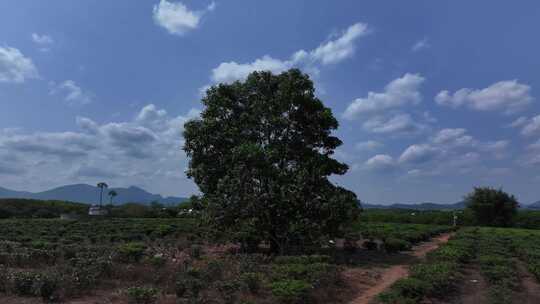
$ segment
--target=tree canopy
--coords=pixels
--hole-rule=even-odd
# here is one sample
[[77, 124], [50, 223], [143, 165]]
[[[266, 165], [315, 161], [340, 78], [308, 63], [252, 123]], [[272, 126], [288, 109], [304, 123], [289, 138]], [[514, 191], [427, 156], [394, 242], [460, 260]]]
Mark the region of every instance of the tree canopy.
[[201, 201], [204, 217], [208, 223], [223, 231], [233, 232], [245, 245], [256, 246], [262, 241], [268, 242], [274, 250], [283, 253], [291, 249], [313, 244], [325, 237], [333, 237], [340, 233], [344, 225], [355, 219], [359, 212], [357, 199], [354, 193], [331, 183], [328, 178], [331, 174], [342, 175], [348, 170], [348, 166], [332, 158], [335, 149], [343, 143], [331, 133], [338, 128], [338, 122], [331, 112], [315, 94], [313, 83], [307, 75], [295, 68], [277, 75], [267, 72], [252, 72], [243, 83], [239, 81], [229, 84], [219, 84], [208, 89], [202, 102], [205, 107], [200, 118], [189, 121], [185, 124], [184, 133], [185, 142], [184, 149], [190, 159], [187, 175], [196, 182], [203, 194]]
[[488, 187], [476, 187], [474, 191], [466, 196], [465, 199], [466, 206], [471, 210], [478, 225], [493, 226], [501, 226], [506, 227], [511, 226], [516, 215], [519, 204], [515, 197], [505, 192], [501, 189], [496, 189]]

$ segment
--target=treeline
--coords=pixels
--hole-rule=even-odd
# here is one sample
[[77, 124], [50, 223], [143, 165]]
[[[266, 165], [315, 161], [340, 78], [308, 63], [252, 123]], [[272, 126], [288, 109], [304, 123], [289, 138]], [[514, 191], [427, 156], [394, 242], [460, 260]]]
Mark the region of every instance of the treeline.
[[[451, 211], [447, 210], [433, 210], [425, 211], [402, 209], [365, 209], [360, 216], [360, 221], [369, 222], [380, 222], [403, 223], [423, 224], [446, 225], [452, 225], [454, 220], [454, 215], [458, 216], [455, 223], [459, 226], [473, 226], [477, 225], [475, 218], [471, 211], [467, 209]], [[540, 229], [540, 211], [526, 210], [519, 210], [514, 218], [512, 227], [528, 229]]]
[[[88, 216], [88, 210], [91, 205], [66, 201], [52, 200], [16, 199], [0, 199], [0, 219], [13, 218], [57, 218], [64, 214], [80, 217], [84, 217]], [[183, 213], [188, 217], [190, 212], [180, 212], [183, 210], [189, 210], [191, 205], [189, 202], [183, 203], [173, 206], [168, 205], [166, 206], [156, 202], [149, 205], [145, 205], [137, 203], [130, 203], [119, 205], [107, 205], [103, 206], [108, 212], [108, 217], [115, 217], [126, 218], [130, 217], [145, 218], [165, 218], [176, 217], [179, 213]]]
[[23, 199], [0, 199], [0, 218], [54, 218], [58, 217], [62, 214], [72, 214], [83, 215], [88, 213], [88, 205], [85, 204], [72, 202], [55, 200], [45, 200]]

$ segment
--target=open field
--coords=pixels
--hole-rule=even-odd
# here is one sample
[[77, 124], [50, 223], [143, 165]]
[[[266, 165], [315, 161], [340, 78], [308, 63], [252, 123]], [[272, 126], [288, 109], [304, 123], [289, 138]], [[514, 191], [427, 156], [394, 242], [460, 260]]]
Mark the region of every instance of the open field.
[[[131, 298], [137, 298], [142, 304], [155, 298], [160, 303], [174, 303], [177, 298], [190, 303], [196, 299], [203, 301], [214, 299], [212, 303], [268, 303], [308, 301], [315, 303], [346, 302], [357, 294], [342, 277], [342, 271], [356, 263], [363, 263], [376, 256], [384, 267], [393, 260], [400, 261], [406, 256], [396, 253], [439, 233], [449, 231], [449, 227], [422, 225], [392, 224], [363, 224], [355, 226], [348, 239], [338, 241], [340, 249], [329, 246], [321, 252], [313, 252], [312, 256], [282, 257], [274, 258], [259, 254], [242, 254], [237, 246], [210, 242], [201, 237], [200, 231], [192, 219], [113, 219], [72, 221], [47, 219], [30, 220], [0, 220], [0, 261], [3, 276], [0, 287], [2, 303], [36, 303], [60, 300], [76, 303], [125, 303]], [[379, 252], [372, 247], [373, 242], [379, 244]], [[348, 247], [341, 248], [348, 241]]]
[[54, 219], [0, 220], [0, 303], [36, 303], [49, 302], [82, 303], [381, 303], [389, 304], [428, 303], [446, 304], [469, 303], [536, 303], [540, 297], [540, 230], [465, 227], [454, 233], [452, 227], [437, 225], [377, 223], [356, 223], [345, 237], [308, 256], [290, 256], [274, 257], [262, 254], [243, 254], [239, 247], [224, 240], [209, 240], [192, 219], [131, 219], [60, 220]]

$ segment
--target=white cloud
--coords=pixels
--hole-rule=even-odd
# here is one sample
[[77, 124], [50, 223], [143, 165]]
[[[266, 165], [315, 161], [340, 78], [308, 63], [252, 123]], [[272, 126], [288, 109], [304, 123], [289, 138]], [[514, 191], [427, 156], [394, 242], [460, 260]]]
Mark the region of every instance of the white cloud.
[[525, 116], [521, 116], [513, 121], [509, 126], [510, 127], [516, 128], [524, 126], [528, 121], [528, 118]]
[[399, 159], [399, 163], [412, 163], [416, 164], [428, 162], [432, 160], [440, 154], [440, 150], [436, 148], [426, 144], [417, 145], [419, 144], [415, 144], [408, 147], [401, 155]]
[[364, 130], [368, 131], [368, 132], [385, 134], [392, 133], [413, 133], [421, 131], [427, 128], [426, 126], [420, 123], [415, 122], [409, 114], [405, 113], [401, 113], [396, 115], [388, 117], [384, 116], [376, 116], [365, 121], [362, 126]]
[[507, 150], [510, 145], [510, 141], [506, 140], [499, 140], [497, 141], [490, 141], [482, 143], [479, 144], [479, 150], [493, 154], [496, 158], [501, 159], [507, 156]]
[[64, 100], [70, 105], [85, 105], [90, 103], [93, 101], [93, 97], [91, 93], [84, 91], [75, 81], [71, 80], [66, 80], [59, 84], [52, 82], [49, 84], [50, 88], [50, 95], [57, 94], [61, 94], [64, 96]]
[[364, 151], [371, 151], [379, 148], [383, 146], [383, 144], [377, 141], [371, 140], [367, 140], [369, 141], [360, 142], [356, 143], [355, 147], [357, 150]]
[[368, 34], [368, 25], [361, 23], [356, 23], [348, 28], [338, 39], [329, 41], [323, 44], [322, 44], [310, 53], [313, 60], [319, 61], [323, 64], [334, 64], [350, 57], [355, 53], [355, 40], [362, 36]]
[[257, 59], [251, 63], [240, 64], [233, 61], [221, 63], [220, 65], [212, 70], [212, 81], [216, 83], [230, 83], [234, 81], [245, 79], [252, 71], [269, 71], [273, 73], [279, 73], [284, 71], [293, 67], [295, 63], [292, 61], [282, 61], [266, 55], [259, 59]]
[[36, 33], [32, 33], [31, 36], [33, 42], [40, 47], [40, 50], [45, 52], [48, 51], [50, 47], [54, 42], [53, 38], [50, 36], [45, 34], [41, 35]]
[[234, 61], [224, 62], [220, 64], [212, 70], [211, 77], [212, 82], [217, 83], [223, 82], [228, 83], [238, 80], [243, 80], [250, 73], [256, 71], [270, 71], [274, 73], [278, 73], [293, 67], [301, 67], [314, 73], [317, 74], [319, 69], [317, 65], [323, 65], [336, 64], [354, 55], [355, 51], [355, 41], [369, 32], [366, 24], [361, 23], [357, 23], [352, 25], [340, 36], [323, 44], [311, 51], [300, 50], [293, 53], [289, 59], [277, 59], [267, 55], [257, 59], [250, 63], [238, 63]]
[[32, 41], [36, 43], [36, 44], [45, 45], [49, 45], [54, 43], [54, 41], [50, 36], [45, 34], [41, 35], [40, 35], [36, 33], [32, 33], [31, 38], [32, 36]]
[[[32, 188], [38, 183], [45, 188], [58, 185], [77, 182], [93, 183], [99, 179], [107, 178], [116, 184], [148, 186], [149, 190], [160, 191], [169, 191], [180, 186], [192, 193], [197, 190], [192, 183], [185, 182], [178, 186], [179, 180], [186, 178], [181, 168], [187, 166], [185, 155], [181, 149], [183, 142], [182, 134], [184, 122], [198, 115], [199, 111], [194, 109], [183, 115], [173, 116], [154, 105], [146, 105], [130, 120], [99, 123], [89, 118], [77, 117], [78, 131], [68, 132], [26, 132], [22, 130], [0, 130], [0, 174], [10, 171], [26, 169], [24, 173], [12, 175], [5, 179], [5, 185], [19, 185], [23, 188], [29, 188], [28, 180], [32, 180]], [[4, 155], [20, 156], [17, 160], [9, 160], [10, 166], [3, 166]], [[171, 170], [177, 171], [177, 175], [171, 174]]]
[[536, 115], [538, 116], [533, 117], [524, 124], [521, 133], [526, 136], [531, 136], [540, 134], [540, 115]]
[[379, 154], [372, 157], [365, 162], [366, 167], [370, 169], [379, 170], [387, 170], [392, 168], [395, 166], [395, 162], [393, 158], [389, 155], [385, 154]]
[[458, 128], [450, 129], [452, 128], [447, 128], [441, 130], [436, 134], [432, 140], [432, 142], [438, 145], [455, 146], [465, 146], [474, 144], [474, 140], [472, 136], [466, 134], [467, 130], [462, 128]]
[[170, 2], [166, 0], [161, 0], [160, 3], [153, 7], [153, 18], [156, 23], [166, 29], [170, 34], [179, 35], [183, 35], [189, 31], [196, 29], [199, 25], [202, 17], [208, 12], [214, 10], [216, 6], [213, 1], [205, 10], [195, 11], [189, 10], [182, 2]]
[[34, 79], [39, 78], [39, 74], [34, 64], [30, 58], [24, 56], [18, 49], [10, 47], [0, 47], [0, 82], [11, 83], [22, 83], [29, 79]]
[[474, 89], [464, 88], [457, 91], [453, 94], [446, 90], [439, 92], [435, 98], [436, 102], [440, 105], [448, 106], [456, 108], [463, 105], [475, 110], [484, 111], [495, 111], [500, 110], [506, 113], [513, 113], [523, 109], [526, 106], [531, 103], [534, 99], [530, 94], [531, 88], [529, 85], [517, 83], [517, 80], [511, 80], [507, 81], [502, 81], [495, 83], [488, 87], [483, 89]]
[[540, 140], [537, 141], [527, 146], [528, 149], [535, 150], [539, 150], [540, 152]]
[[370, 113], [377, 112], [410, 104], [416, 105], [422, 101], [422, 96], [419, 90], [425, 78], [417, 74], [411, 74], [407, 73], [402, 77], [394, 80], [387, 84], [382, 93], [371, 92], [370, 91], [366, 97], [355, 99], [346, 109], [343, 116], [347, 119], [352, 120], [365, 113]]
[[418, 41], [411, 47], [411, 51], [416, 52], [429, 48], [431, 46], [427, 38], [423, 38], [423, 39]]

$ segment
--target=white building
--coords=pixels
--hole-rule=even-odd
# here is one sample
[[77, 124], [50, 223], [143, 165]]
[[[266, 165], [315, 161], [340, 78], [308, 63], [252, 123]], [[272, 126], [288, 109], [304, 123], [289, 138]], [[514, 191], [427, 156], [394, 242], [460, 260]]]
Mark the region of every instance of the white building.
[[102, 216], [107, 215], [107, 210], [104, 208], [100, 206], [96, 205], [92, 205], [89, 209], [89, 210], [88, 214], [91, 216]]

